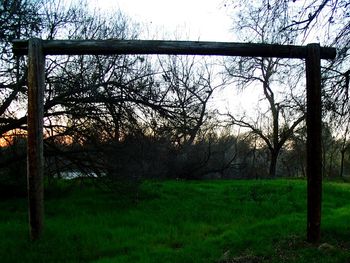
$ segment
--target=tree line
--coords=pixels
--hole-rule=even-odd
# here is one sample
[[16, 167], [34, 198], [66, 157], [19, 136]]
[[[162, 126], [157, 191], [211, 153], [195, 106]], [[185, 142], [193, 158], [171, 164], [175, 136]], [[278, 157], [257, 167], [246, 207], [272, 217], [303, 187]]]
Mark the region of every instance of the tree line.
[[[137, 55], [95, 56], [81, 56], [47, 57], [46, 64], [44, 112], [45, 155], [48, 176], [60, 176], [62, 171], [78, 170], [83, 174], [93, 174], [105, 178], [108, 183], [123, 181], [137, 182], [143, 178], [169, 178], [190, 179], [213, 178], [260, 178], [282, 176], [304, 176], [305, 162], [305, 91], [303, 63], [287, 59], [265, 58], [227, 58], [223, 61], [189, 56], [141, 56]], [[240, 41], [249, 42], [283, 44], [305, 44], [317, 29], [326, 32], [318, 40], [323, 44], [338, 47], [337, 60], [323, 64], [323, 78], [322, 87], [324, 123], [323, 146], [325, 175], [345, 175], [348, 170], [348, 132], [349, 116], [348, 103], [349, 71], [349, 4], [345, 1], [311, 1], [303, 4], [282, 0], [265, 0], [253, 5], [250, 1], [226, 1], [225, 8], [232, 10], [233, 32]], [[109, 14], [90, 10], [87, 1], [74, 1], [68, 6], [61, 1], [47, 0], [37, 1], [25, 0], [0, 2], [0, 62], [0, 133], [7, 146], [1, 148], [0, 168], [4, 184], [9, 183], [13, 169], [18, 162], [24, 165], [26, 156], [25, 147], [27, 82], [25, 58], [12, 57], [11, 40], [38, 37], [45, 39], [138, 39], [142, 27], [119, 11]], [[251, 115], [240, 112], [220, 112], [211, 105], [212, 96], [225, 88], [247, 90], [253, 84], [259, 94], [256, 113]]]

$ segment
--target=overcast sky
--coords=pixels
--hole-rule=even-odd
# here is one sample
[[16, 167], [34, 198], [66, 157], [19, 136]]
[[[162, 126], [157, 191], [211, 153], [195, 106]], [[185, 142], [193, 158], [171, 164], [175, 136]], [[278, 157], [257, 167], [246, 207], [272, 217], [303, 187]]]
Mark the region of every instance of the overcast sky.
[[[95, 2], [98, 7], [107, 11], [120, 10], [135, 21], [145, 25], [144, 33], [140, 37], [144, 39], [164, 39], [214, 41], [235, 41], [234, 35], [231, 31], [232, 25], [232, 20], [230, 17], [228, 8], [225, 7], [225, 0], [90, 0]], [[245, 106], [249, 104], [249, 108], [258, 101], [258, 93], [248, 90], [249, 96], [244, 93], [239, 93], [234, 88], [230, 87], [223, 90], [217, 90], [211, 102], [214, 107], [224, 112], [229, 108], [232, 111], [244, 111]]]
[[[225, 6], [225, 0], [89, 0], [99, 8], [110, 12], [118, 10], [127, 15], [134, 21], [142, 24], [144, 29], [143, 34], [139, 38], [146, 39], [196, 40], [207, 41], [226, 41], [230, 42], [235, 41], [234, 35], [231, 31], [232, 23], [228, 10]], [[247, 107], [251, 109], [254, 104], [258, 101], [258, 93], [248, 89], [246, 93], [236, 92], [238, 91], [231, 86], [223, 90], [216, 90], [210, 104], [217, 109], [225, 113], [228, 108], [232, 111], [245, 111]]]
[[143, 38], [164, 38], [172, 39], [179, 38], [192, 40], [213, 41], [233, 41], [233, 35], [230, 31], [232, 21], [230, 18], [224, 5], [224, 0], [94, 0], [99, 7], [107, 10], [118, 9], [129, 16], [135, 21], [145, 25], [148, 31], [144, 33]]

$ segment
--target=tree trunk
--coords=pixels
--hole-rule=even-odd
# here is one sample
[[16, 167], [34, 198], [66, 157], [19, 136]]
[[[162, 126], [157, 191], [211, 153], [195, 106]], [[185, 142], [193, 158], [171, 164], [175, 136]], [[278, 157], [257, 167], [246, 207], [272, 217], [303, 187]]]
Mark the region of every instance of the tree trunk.
[[345, 153], [345, 149], [342, 149], [341, 152], [341, 156], [340, 171], [339, 175], [342, 179], [344, 175], [344, 165]]
[[276, 171], [278, 155], [279, 155], [278, 152], [274, 151], [273, 150], [270, 154], [270, 162], [269, 173], [269, 177], [274, 178], [276, 175]]

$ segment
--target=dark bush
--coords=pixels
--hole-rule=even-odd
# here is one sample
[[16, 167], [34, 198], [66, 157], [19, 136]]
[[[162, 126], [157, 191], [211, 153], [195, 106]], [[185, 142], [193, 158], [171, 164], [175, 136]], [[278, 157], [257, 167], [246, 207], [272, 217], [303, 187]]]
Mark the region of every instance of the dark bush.
[[10, 146], [0, 149], [0, 163], [1, 167], [0, 174], [0, 197], [3, 198], [24, 197], [27, 193], [26, 166], [26, 159], [25, 140], [19, 141]]

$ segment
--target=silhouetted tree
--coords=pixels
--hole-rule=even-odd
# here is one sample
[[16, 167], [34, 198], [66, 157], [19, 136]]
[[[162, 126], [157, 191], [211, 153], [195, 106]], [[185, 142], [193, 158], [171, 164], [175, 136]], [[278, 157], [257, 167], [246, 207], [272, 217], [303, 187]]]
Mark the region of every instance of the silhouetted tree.
[[[244, 88], [250, 85], [260, 86], [263, 93], [262, 100], [266, 102], [267, 108], [261, 108], [255, 119], [244, 116], [239, 117], [232, 113], [227, 114], [231, 123], [247, 129], [259, 137], [262, 143], [266, 145], [270, 155], [269, 176], [275, 177], [278, 157], [282, 148], [287, 141], [304, 120], [304, 111], [302, 95], [299, 82], [301, 76], [300, 71], [294, 70], [301, 65], [296, 64], [289, 60], [274, 58], [237, 58], [229, 63], [226, 67], [228, 73], [236, 82], [238, 86]], [[288, 25], [289, 19], [286, 9], [286, 5], [270, 5], [268, 1], [264, 1], [258, 4], [245, 1], [241, 1], [238, 16], [234, 23], [234, 32], [238, 33], [244, 41], [277, 44], [293, 44], [296, 38], [294, 31], [280, 30]]]

